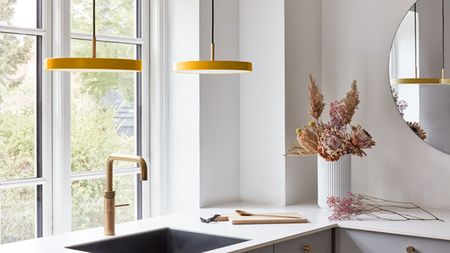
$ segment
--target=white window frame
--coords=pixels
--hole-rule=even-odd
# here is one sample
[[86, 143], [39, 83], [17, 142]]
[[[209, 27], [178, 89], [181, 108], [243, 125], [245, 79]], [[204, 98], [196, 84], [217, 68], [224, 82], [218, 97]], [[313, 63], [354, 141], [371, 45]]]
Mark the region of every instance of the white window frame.
[[[0, 189], [5, 188], [43, 185], [42, 220], [41, 231], [35, 235], [42, 236], [47, 236], [71, 231], [71, 186], [74, 179], [84, 179], [104, 177], [104, 173], [93, 173], [79, 174], [75, 177], [72, 177], [70, 160], [71, 156], [70, 92], [70, 73], [64, 72], [50, 72], [42, 69], [41, 101], [36, 101], [41, 103], [41, 138], [42, 146], [41, 150], [42, 176], [38, 178], [12, 180], [0, 182]], [[70, 34], [70, 4], [70, 0], [41, 0], [42, 28], [26, 28], [6, 26], [0, 26], [0, 32], [38, 36], [42, 37], [42, 60], [41, 65], [43, 69], [43, 59], [51, 57], [65, 57], [70, 56], [70, 38], [91, 39], [86, 34]], [[160, 0], [141, 0], [142, 14], [142, 38], [126, 38], [107, 36], [97, 36], [97, 40], [141, 45], [141, 50], [143, 65], [141, 93], [141, 120], [142, 156], [148, 161], [151, 178], [158, 173], [151, 169], [153, 165], [150, 160], [150, 143], [150, 119], [151, 95], [150, 90], [155, 90], [160, 85], [155, 83], [155, 78], [150, 79], [150, 72], [154, 73], [154, 69], [150, 70], [150, 5], [153, 5]], [[154, 186], [148, 181], [142, 183], [142, 218], [149, 218], [153, 212], [150, 198], [157, 192]], [[114, 174], [135, 174], [139, 172], [139, 168], [117, 169]], [[159, 89], [156, 96], [160, 96]], [[160, 110], [159, 105], [154, 108]], [[159, 82], [160, 75], [156, 78]], [[156, 95], [152, 93], [152, 99]]]
[[146, 107], [151, 107], [151, 140], [148, 147], [151, 151], [152, 165], [150, 171], [151, 186], [145, 192], [150, 192], [151, 204], [148, 211], [148, 216], [155, 216], [167, 214], [169, 209], [169, 195], [168, 191], [169, 179], [168, 171], [169, 163], [168, 151], [169, 105], [168, 75], [172, 70], [170, 65], [167, 61], [168, 50], [167, 46], [168, 38], [167, 30], [168, 24], [167, 14], [168, 4], [166, 0], [148, 0], [150, 3], [150, 37], [148, 38], [150, 41], [149, 49], [150, 63], [150, 101], [145, 101], [149, 103]]

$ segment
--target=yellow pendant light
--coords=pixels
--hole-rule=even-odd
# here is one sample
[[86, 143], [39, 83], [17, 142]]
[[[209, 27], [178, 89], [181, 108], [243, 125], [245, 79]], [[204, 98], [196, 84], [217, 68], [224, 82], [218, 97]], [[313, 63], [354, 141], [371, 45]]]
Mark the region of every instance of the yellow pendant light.
[[212, 20], [211, 43], [211, 58], [208, 62], [207, 60], [201, 61], [186, 61], [176, 62], [173, 67], [173, 71], [178, 73], [197, 74], [235, 74], [251, 72], [252, 70], [252, 63], [244, 61], [216, 61], [215, 58], [214, 28], [214, 0], [212, 0]]
[[95, 16], [95, 0], [93, 0], [93, 25], [92, 48], [92, 58], [51, 58], [45, 59], [45, 69], [49, 71], [70, 71], [93, 72], [142, 72], [142, 61], [133, 59], [111, 58], [96, 58], [96, 39]]
[[414, 28], [415, 50], [415, 78], [404, 78], [390, 80], [394, 84], [418, 84], [441, 85], [450, 85], [450, 79], [445, 77], [446, 76], [445, 71], [445, 5], [444, 0], [441, 1], [442, 33], [442, 63], [441, 78], [418, 78], [417, 55], [417, 11], [416, 2], [414, 5]]

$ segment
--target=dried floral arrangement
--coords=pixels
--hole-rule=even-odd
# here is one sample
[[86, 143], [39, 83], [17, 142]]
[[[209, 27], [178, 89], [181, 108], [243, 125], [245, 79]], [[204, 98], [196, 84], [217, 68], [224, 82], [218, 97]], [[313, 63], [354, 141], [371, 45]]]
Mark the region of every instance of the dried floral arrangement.
[[[330, 197], [326, 200], [328, 205], [333, 211], [332, 215], [328, 218], [331, 220], [353, 220], [351, 219], [361, 220], [365, 217], [393, 221], [407, 221], [411, 220], [426, 221], [444, 221], [430, 212], [411, 202], [392, 201], [360, 194], [349, 193], [347, 197], [340, 198], [338, 197]], [[421, 218], [420, 215], [424, 215]]]
[[342, 155], [351, 154], [359, 156], [366, 156], [364, 149], [372, 148], [375, 144], [375, 142], [370, 134], [363, 128], [359, 125], [352, 125], [351, 122], [359, 103], [359, 92], [355, 81], [351, 84], [351, 89], [343, 99], [330, 103], [330, 122], [322, 122], [320, 118], [325, 107], [324, 97], [314, 78], [310, 74], [309, 95], [310, 114], [312, 118], [308, 125], [302, 127], [296, 130], [298, 143], [293, 144], [289, 149], [287, 156], [305, 156], [318, 154], [328, 161], [337, 161]]
[[[404, 117], [404, 113], [408, 106], [407, 102], [404, 100], [399, 98], [398, 92], [395, 88], [391, 87], [391, 89], [393, 96], [394, 101], [398, 109], [398, 110], [402, 117]], [[407, 124], [412, 130], [417, 135], [424, 141], [427, 137], [426, 131], [422, 128], [418, 122], [414, 122], [406, 121]]]

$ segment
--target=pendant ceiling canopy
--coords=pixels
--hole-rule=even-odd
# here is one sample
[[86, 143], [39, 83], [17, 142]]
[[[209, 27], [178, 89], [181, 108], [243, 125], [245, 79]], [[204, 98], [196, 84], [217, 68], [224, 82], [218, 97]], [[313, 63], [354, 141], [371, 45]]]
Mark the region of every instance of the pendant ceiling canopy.
[[93, 25], [92, 48], [92, 58], [74, 58], [70, 57], [66, 58], [49, 58], [45, 59], [45, 69], [49, 71], [70, 71], [93, 72], [142, 72], [142, 61], [133, 59], [111, 58], [96, 58], [96, 39], [95, 16], [95, 0], [93, 0]]
[[173, 67], [174, 72], [180, 73], [197, 74], [238, 74], [243, 73], [252, 72], [253, 68], [251, 62], [241, 61], [215, 61], [215, 53], [214, 30], [214, 10], [215, 12], [214, 4], [214, 0], [212, 0], [212, 18], [211, 41], [211, 60], [186, 61], [176, 62]]
[[423, 78], [419, 77], [418, 69], [417, 42], [417, 3], [415, 3], [413, 7], [414, 15], [414, 48], [415, 68], [414, 73], [415, 71], [415, 76], [410, 78], [403, 78], [395, 79], [391, 80], [392, 84], [428, 84], [432, 85], [441, 84], [450, 84], [450, 79], [445, 77], [445, 18], [445, 7], [444, 0], [441, 0], [441, 10], [442, 32], [442, 63], [441, 78]]

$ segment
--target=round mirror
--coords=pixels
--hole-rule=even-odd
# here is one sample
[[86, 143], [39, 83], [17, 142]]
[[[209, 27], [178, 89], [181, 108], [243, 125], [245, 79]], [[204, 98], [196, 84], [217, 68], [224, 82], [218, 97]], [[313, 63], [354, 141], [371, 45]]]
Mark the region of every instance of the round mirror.
[[406, 14], [398, 29], [391, 48], [389, 73], [391, 81], [391, 89], [395, 103], [401, 116], [417, 136], [436, 148], [450, 155], [450, 22], [450, 0], [418, 0]]

